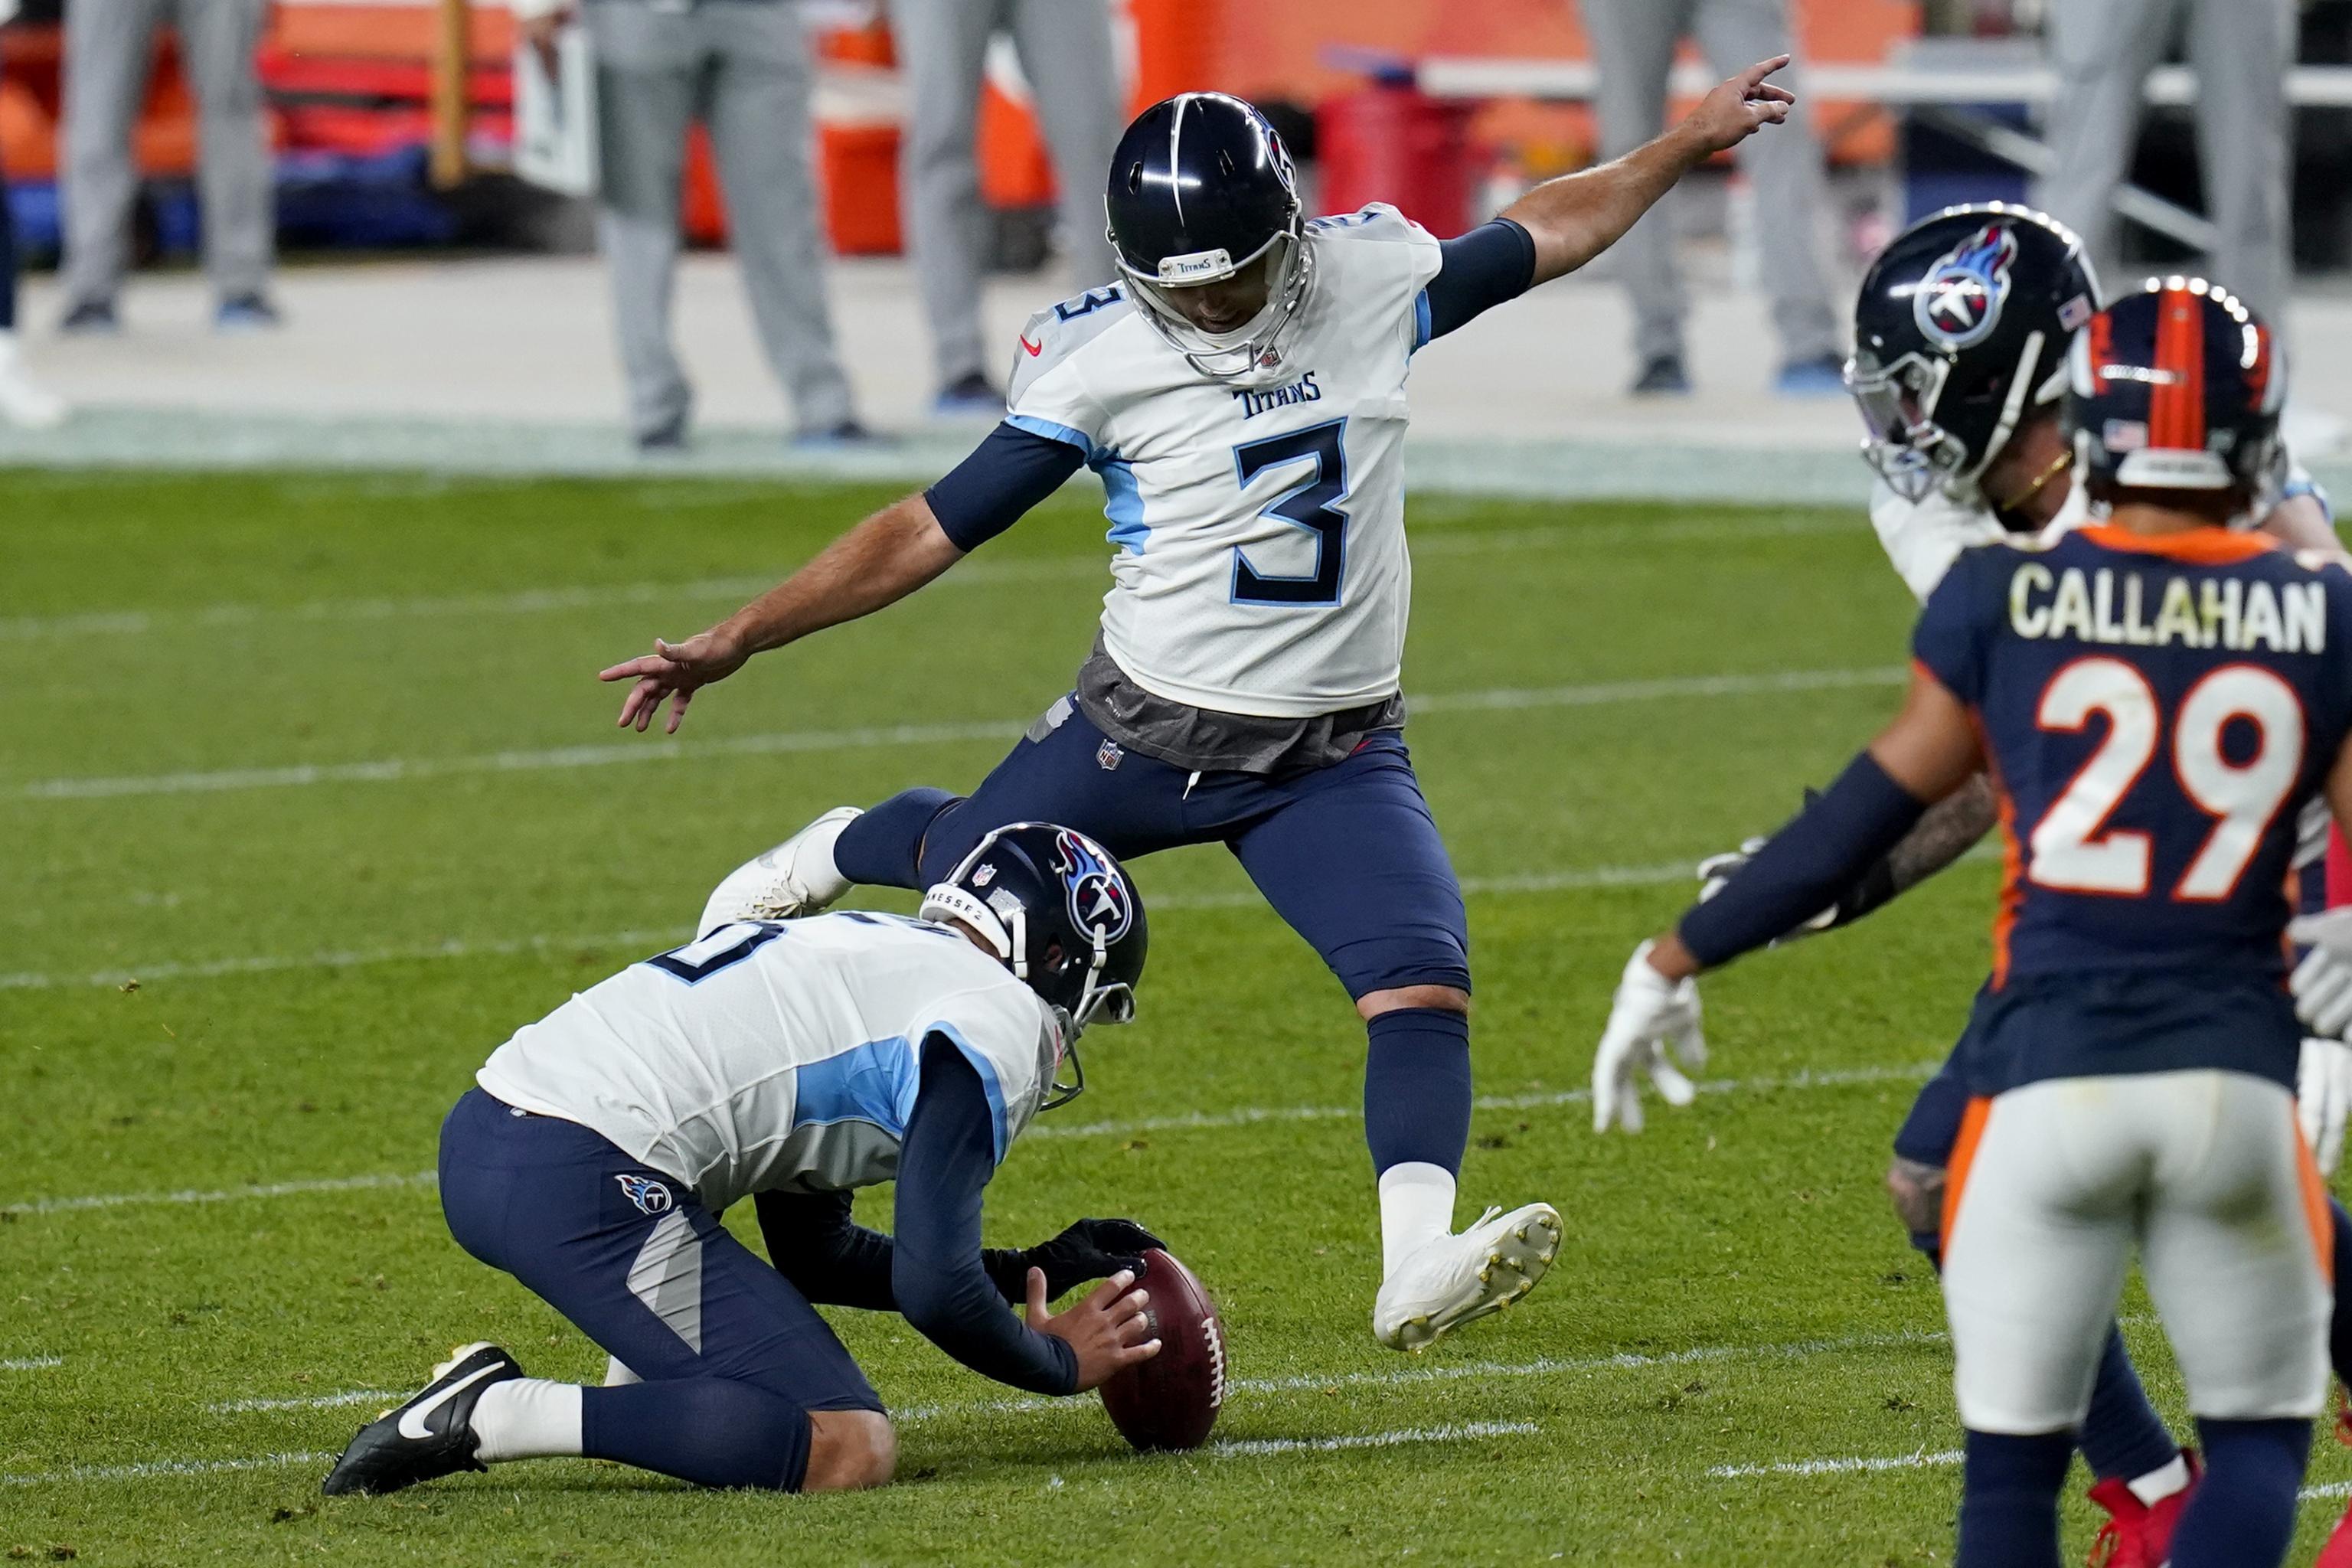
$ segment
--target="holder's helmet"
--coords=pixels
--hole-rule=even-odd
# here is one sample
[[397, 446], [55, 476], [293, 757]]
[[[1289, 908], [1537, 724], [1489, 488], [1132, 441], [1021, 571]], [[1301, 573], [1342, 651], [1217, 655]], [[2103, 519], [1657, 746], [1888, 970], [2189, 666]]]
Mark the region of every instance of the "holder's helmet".
[[2099, 304], [2098, 283], [2076, 236], [2053, 219], [2023, 206], [1995, 203], [1949, 208], [1912, 225], [1888, 245], [1867, 271], [1855, 308], [1855, 349], [1844, 376], [1867, 427], [1864, 458], [1898, 494], [1916, 501], [1937, 486], [1965, 500], [1988, 465], [1997, 458], [2030, 408], [2053, 404], [2062, 393], [2067, 342]]
[[[1106, 198], [1108, 232], [1119, 272], [1146, 319], [1200, 373], [1222, 379], [1244, 375], [1278, 352], [1278, 342], [1306, 299], [1313, 268], [1290, 155], [1265, 116], [1244, 100], [1217, 92], [1187, 92], [1150, 106], [1129, 126], [1113, 156]], [[1192, 324], [1170, 300], [1170, 291], [1220, 282], [1255, 269], [1264, 268], [1266, 301], [1252, 319], [1230, 331], [1211, 332]]]

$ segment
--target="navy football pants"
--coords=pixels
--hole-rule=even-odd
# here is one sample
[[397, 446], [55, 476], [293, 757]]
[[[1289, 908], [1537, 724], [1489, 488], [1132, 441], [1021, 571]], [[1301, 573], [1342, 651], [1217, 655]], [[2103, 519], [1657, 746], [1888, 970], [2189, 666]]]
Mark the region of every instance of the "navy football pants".
[[1399, 733], [1377, 731], [1340, 763], [1272, 778], [1234, 772], [1197, 773], [1117, 747], [1067, 699], [1050, 712], [1063, 715], [1040, 739], [1021, 741], [969, 797], [957, 800], [916, 791], [884, 805], [846, 832], [836, 858], [854, 880], [919, 889], [943, 879], [989, 831], [1017, 821], [1045, 821], [1083, 831], [1122, 860], [1204, 841], [1225, 843], [1276, 911], [1316, 950], [1353, 996], [1414, 984], [1470, 989], [1466, 913], [1459, 884]]
[[806, 1462], [810, 1410], [882, 1410], [883, 1405], [838, 1338], [798, 1289], [726, 1230], [681, 1183], [636, 1161], [591, 1129], [560, 1119], [521, 1114], [478, 1088], [459, 1100], [444, 1123], [439, 1159], [440, 1196], [453, 1237], [475, 1258], [516, 1278], [645, 1381], [641, 1385], [584, 1391], [583, 1415], [585, 1452], [709, 1485], [796, 1489]]

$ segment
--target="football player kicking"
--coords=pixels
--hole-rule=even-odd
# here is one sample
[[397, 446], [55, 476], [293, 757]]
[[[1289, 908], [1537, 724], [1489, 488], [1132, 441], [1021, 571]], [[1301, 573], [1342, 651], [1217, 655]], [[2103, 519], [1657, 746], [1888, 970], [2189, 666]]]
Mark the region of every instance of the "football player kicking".
[[2301, 806], [2323, 795], [2339, 822], [2352, 821], [2352, 574], [2232, 529], [2271, 483], [2284, 375], [2266, 329], [2222, 289], [2176, 279], [2150, 283], [2093, 318], [2070, 352], [2066, 419], [2107, 521], [2032, 544], [1983, 546], [1961, 553], [1930, 595], [1915, 634], [1913, 682], [1902, 713], [1832, 786], [1717, 893], [1635, 954], [1615, 998], [1595, 1080], [1629, 1096], [1636, 1065], [1672, 1041], [1697, 1042], [1695, 974], [1778, 939], [1832, 900], [1938, 802], [1988, 772], [2009, 834], [1991, 967], [1954, 1063], [1969, 1099], [1941, 1210], [1944, 1283], [1967, 1445], [1958, 1556], [1961, 1568], [2056, 1568], [2059, 1497], [2134, 1245], [2183, 1372], [2209, 1466], [2169, 1542], [2175, 1568], [2277, 1564], [2288, 1547], [2311, 1429], [2326, 1394], [2332, 1240], [2326, 1195], [2293, 1104], [2301, 1032], [2283, 982], [2287, 879]]
[[[501, 1348], [464, 1346], [419, 1394], [361, 1431], [324, 1482], [328, 1494], [380, 1493], [499, 1461], [563, 1456], [603, 1458], [711, 1487], [825, 1491], [889, 1480], [896, 1440], [879, 1398], [812, 1303], [893, 1310], [971, 1369], [1037, 1394], [1072, 1394], [1152, 1355], [1136, 1256], [1158, 1241], [1130, 1221], [1084, 1220], [1034, 1249], [982, 1251], [982, 1189], [1032, 1117], [1076, 1093], [1076, 1040], [1090, 1022], [1129, 1019], [1148, 945], [1144, 914], [1126, 873], [1097, 845], [1066, 828], [1023, 823], [990, 834], [923, 899], [920, 919], [853, 912], [792, 921], [731, 921], [604, 981], [517, 1034], [491, 1057], [443, 1124], [438, 1182], [450, 1232], [467, 1252], [521, 1280], [612, 1355], [604, 1388], [531, 1379]], [[897, 1177], [893, 1236], [853, 1225], [851, 1193]], [[761, 1262], [719, 1223], [724, 1208], [751, 1195], [773, 1266]], [[1059, 1315], [1046, 1304], [1081, 1281], [1108, 1282]], [[1008, 1309], [1026, 1298], [1027, 1325]]]
[[[2098, 284], [2073, 234], [2039, 213], [1991, 203], [1948, 210], [1921, 220], [1893, 241], [1867, 272], [1855, 310], [1856, 355], [1848, 377], [1870, 436], [1863, 452], [1877, 475], [1869, 510], [1894, 568], [1923, 603], [1964, 549], [2014, 535], [2073, 529], [2090, 520], [2087, 489], [2074, 481], [2059, 409], [2065, 347], [2099, 300]], [[2199, 1461], [2176, 1442], [2147, 1400], [2118, 1331], [2109, 1337], [2081, 1438], [2094, 1500], [2107, 1514], [2099, 1549], [2106, 1568], [2159, 1568]], [[1979, 777], [1927, 811], [1917, 829], [1789, 936], [1851, 924], [1949, 864], [1994, 828], [1997, 805], [1990, 782]], [[1899, 1219], [1930, 1262], [1940, 1260], [1940, 1209], [1947, 1171], [1969, 1095], [1950, 1065], [1925, 1086], [1897, 1134], [1887, 1182]], [[2352, 1051], [2334, 1037], [2305, 1043], [2301, 1074], [2306, 1129], [2324, 1169], [2334, 1169], [2352, 1088]], [[2263, 531], [2295, 547], [2339, 552], [2322, 490], [2289, 464], [2254, 508]], [[1700, 866], [1709, 894], [1738, 874], [1760, 840]], [[2314, 892], [2326, 814], [2322, 809], [2296, 856]], [[1640, 1106], [1629, 1091], [1596, 1103], [1599, 1126], [1619, 1116], [1638, 1128]], [[1670, 1060], [1653, 1067], [1671, 1101], [1687, 1103], [1685, 1082]], [[2338, 1256], [2352, 1261], [2352, 1222], [2336, 1207]], [[2347, 1321], [2336, 1339], [2352, 1352], [2352, 1292], [2341, 1293]], [[2352, 1568], [2352, 1530], [2346, 1531], [2345, 1560], [2330, 1568]]]
[[1786, 116], [1791, 95], [1766, 81], [1784, 59], [1763, 62], [1714, 89], [1678, 127], [1621, 160], [1537, 187], [1495, 221], [1443, 244], [1386, 205], [1307, 222], [1286, 150], [1257, 110], [1223, 94], [1184, 94], [1148, 109], [1125, 132], [1110, 168], [1106, 207], [1121, 279], [1035, 315], [1021, 336], [1006, 420], [951, 474], [861, 523], [775, 590], [707, 632], [602, 672], [632, 684], [619, 719], [643, 731], [667, 700], [673, 731], [695, 692], [761, 653], [898, 601], [1011, 525], [1084, 464], [1102, 479], [1114, 554], [1100, 636], [1076, 682], [970, 796], [910, 789], [866, 811], [832, 811], [738, 874], [737, 889], [776, 914], [824, 908], [856, 883], [919, 888], [1001, 822], [1038, 816], [1072, 823], [1127, 858], [1188, 843], [1225, 843], [1272, 905], [1343, 982], [1369, 1034], [1364, 1121], [1380, 1195], [1384, 1273], [1371, 1321], [1381, 1344], [1411, 1351], [1531, 1289], [1556, 1253], [1559, 1215], [1538, 1202], [1450, 1232], [1472, 1108], [1467, 921], [1459, 886], [1402, 739], [1401, 665], [1409, 600], [1402, 449], [1412, 355], [1486, 310], [1591, 261], [1695, 164]]

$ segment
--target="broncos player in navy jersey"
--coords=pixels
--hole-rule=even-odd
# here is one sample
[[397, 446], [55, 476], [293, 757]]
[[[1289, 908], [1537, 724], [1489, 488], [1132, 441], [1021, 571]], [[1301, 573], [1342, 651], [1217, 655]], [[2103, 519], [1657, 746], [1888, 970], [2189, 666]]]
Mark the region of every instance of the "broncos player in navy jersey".
[[919, 889], [1003, 821], [1038, 816], [1069, 824], [1129, 859], [1182, 844], [1221, 843], [1340, 981], [1366, 1035], [1365, 1130], [1378, 1186], [1383, 1275], [1370, 1315], [1380, 1343], [1412, 1352], [1531, 1289], [1557, 1254], [1560, 1216], [1546, 1203], [1495, 1209], [1457, 1235], [1452, 1219], [1472, 1108], [1468, 922], [1460, 888], [1402, 737], [1402, 662], [1411, 589], [1402, 453], [1412, 356], [1484, 310], [1581, 266], [1612, 243], [1690, 167], [1784, 119], [1792, 96], [1767, 80], [1786, 58], [1761, 62], [1714, 89], [1682, 124], [1626, 157], [1535, 188], [1492, 223], [1442, 243], [1386, 205], [1310, 220], [1280, 137], [1256, 109], [1222, 93], [1185, 93], [1148, 109], [1121, 138], [1105, 195], [1120, 279], [1034, 315], [1019, 341], [1007, 419], [956, 470], [861, 523], [778, 588], [709, 631], [603, 672], [632, 685], [620, 721], [643, 729], [667, 701], [672, 729], [696, 692], [759, 653], [887, 606], [948, 570], [1087, 466], [1101, 478], [1113, 555], [1099, 635], [1074, 685], [970, 795], [911, 788], [863, 812], [840, 807], [740, 870], [729, 894], [764, 912], [789, 916], [824, 908], [856, 883]]
[[2134, 1246], [2181, 1364], [2209, 1467], [2169, 1544], [2176, 1568], [2278, 1563], [2288, 1546], [2311, 1428], [2326, 1393], [2332, 1236], [2324, 1186], [2294, 1112], [2300, 1029], [2285, 984], [2286, 891], [2300, 807], [2323, 795], [2339, 822], [2352, 820], [2352, 574], [2237, 528], [2273, 471], [2284, 374], [2267, 329], [2221, 289], [2178, 278], [2155, 281], [2094, 317], [2070, 353], [2066, 417], [2103, 521], [2032, 545], [1991, 544], [1964, 553], [1931, 595], [1915, 637], [1915, 677], [1903, 712], [1833, 784], [1719, 893], [1635, 953], [1620, 985], [1595, 1076], [1613, 1092], [1670, 1042], [1696, 1040], [1696, 975], [1792, 930], [1979, 770], [1994, 781], [2008, 853], [1991, 968], [1957, 1058], [1970, 1097], [1943, 1210], [1945, 1289], [1968, 1450], [1958, 1561], [1962, 1568], [2055, 1568], [2058, 1497]]

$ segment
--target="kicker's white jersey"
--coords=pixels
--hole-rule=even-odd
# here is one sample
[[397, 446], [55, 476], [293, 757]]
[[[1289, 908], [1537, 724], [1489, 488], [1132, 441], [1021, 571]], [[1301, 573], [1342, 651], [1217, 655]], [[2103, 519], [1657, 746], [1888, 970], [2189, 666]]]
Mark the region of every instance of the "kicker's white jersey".
[[1105, 485], [1114, 581], [1102, 614], [1105, 647], [1130, 680], [1160, 698], [1213, 710], [1269, 717], [1310, 717], [1375, 702], [1399, 690], [1412, 580], [1403, 527], [1403, 443], [1409, 359], [1427, 337], [1425, 288], [1442, 266], [1437, 241], [1390, 205], [1308, 224], [1314, 282], [1276, 363], [1227, 381], [1197, 373], [1117, 287], [1097, 290], [1034, 315], [1024, 331], [1011, 383], [1010, 421], [1021, 428], [1079, 447]]
[[1061, 1049], [1059, 1022], [1028, 986], [950, 927], [888, 915], [847, 911], [791, 921], [729, 923], [689, 944], [628, 967], [517, 1032], [477, 1074], [481, 1088], [513, 1107], [588, 1126], [635, 1158], [687, 1184], [713, 1212], [759, 1190], [840, 1191], [891, 1180], [919, 1087], [922, 1044], [934, 1034], [951, 1039], [976, 1068], [991, 1100], [999, 1161], [1047, 1094]]

